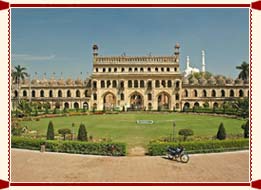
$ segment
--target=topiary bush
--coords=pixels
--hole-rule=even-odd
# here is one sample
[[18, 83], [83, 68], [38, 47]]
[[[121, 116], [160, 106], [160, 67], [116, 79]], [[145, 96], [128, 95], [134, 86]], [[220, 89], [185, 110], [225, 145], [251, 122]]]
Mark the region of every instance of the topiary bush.
[[88, 140], [87, 135], [87, 133], [86, 128], [84, 124], [80, 124], [79, 130], [78, 131], [78, 135], [77, 139], [80, 141], [87, 141]]
[[60, 134], [63, 136], [63, 140], [67, 139], [66, 138], [66, 135], [69, 134], [71, 134], [71, 130], [67, 128], [61, 128], [63, 129], [59, 129], [58, 132]]
[[247, 122], [240, 127], [244, 130], [244, 138], [249, 138], [249, 120], [247, 120]]
[[226, 133], [223, 123], [220, 123], [220, 124], [216, 137], [217, 139], [222, 140], [226, 139]]
[[188, 136], [192, 136], [194, 133], [192, 129], [180, 129], [178, 133], [179, 135], [183, 136], [183, 139], [185, 142]]
[[47, 140], [54, 140], [54, 135], [55, 137], [54, 133], [54, 129], [52, 121], [50, 121], [48, 125], [47, 134]]

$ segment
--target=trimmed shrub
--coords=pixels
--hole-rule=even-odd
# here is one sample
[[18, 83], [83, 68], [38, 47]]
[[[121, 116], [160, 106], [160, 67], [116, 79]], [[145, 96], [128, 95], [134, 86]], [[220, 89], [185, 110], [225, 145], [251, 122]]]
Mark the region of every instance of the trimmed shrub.
[[64, 140], [66, 139], [66, 135], [69, 134], [71, 134], [71, 130], [67, 128], [61, 128], [63, 129], [59, 129], [58, 132], [60, 134], [63, 136]]
[[222, 140], [226, 139], [226, 133], [223, 123], [221, 123], [218, 130], [217, 135], [216, 134], [217, 139]]
[[183, 139], [185, 142], [188, 136], [192, 136], [194, 133], [192, 129], [180, 129], [178, 133], [179, 135], [183, 136]]
[[247, 120], [247, 122], [240, 127], [244, 130], [244, 138], [249, 138], [249, 120]]
[[46, 151], [53, 152], [61, 152], [65, 153], [82, 154], [102, 155], [113, 156], [125, 156], [126, 154], [126, 144], [124, 143], [120, 143], [116, 142], [110, 143], [102, 142], [96, 143], [90, 142], [68, 141], [60, 141], [48, 140], [32, 139], [20, 137], [12, 137], [11, 142], [12, 149], [13, 148], [18, 148], [34, 150], [40, 150], [40, 145], [45, 144], [45, 147]]
[[50, 121], [48, 125], [47, 134], [47, 140], [54, 140], [54, 135], [55, 137], [54, 133], [54, 129], [52, 121]]
[[87, 137], [87, 133], [86, 128], [84, 124], [80, 124], [79, 130], [78, 131], [78, 135], [77, 139], [80, 141], [87, 141], [88, 140]]
[[180, 145], [184, 147], [187, 153], [191, 154], [198, 153], [222, 152], [227, 151], [242, 150], [250, 148], [249, 147], [249, 143], [248, 139], [234, 139], [232, 140], [222, 140], [224, 141], [216, 140], [195, 141], [182, 142], [178, 143], [170, 142], [154, 142], [149, 144], [148, 147], [148, 154], [152, 156], [161, 155], [167, 154], [166, 153], [166, 151], [168, 147], [176, 147]]

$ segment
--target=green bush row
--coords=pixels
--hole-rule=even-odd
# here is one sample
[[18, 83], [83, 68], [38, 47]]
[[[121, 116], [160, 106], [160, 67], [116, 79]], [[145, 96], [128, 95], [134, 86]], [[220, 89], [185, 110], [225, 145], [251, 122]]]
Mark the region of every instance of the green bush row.
[[148, 154], [153, 156], [166, 154], [166, 151], [168, 147], [176, 147], [180, 145], [184, 147], [186, 152], [191, 154], [196, 153], [220, 152], [237, 150], [241, 150], [248, 149], [249, 147], [249, 140], [247, 139], [232, 139], [228, 140], [213, 140], [197, 141], [179, 142], [181, 143], [169, 142], [153, 142], [148, 145]]
[[15, 137], [13, 136], [11, 140], [11, 144], [12, 148], [18, 148], [34, 150], [40, 150], [41, 145], [45, 145], [45, 150], [51, 152], [61, 152], [65, 153], [84, 154], [98, 155], [119, 156], [125, 156], [126, 154], [126, 145], [125, 143], [107, 142], [91, 142], [69, 141], [61, 141], [47, 140], [33, 139], [21, 137]]

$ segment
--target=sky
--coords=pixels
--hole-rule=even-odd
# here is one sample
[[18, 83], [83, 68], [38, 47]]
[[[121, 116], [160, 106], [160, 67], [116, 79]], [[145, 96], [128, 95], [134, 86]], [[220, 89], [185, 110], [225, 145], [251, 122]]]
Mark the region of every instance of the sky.
[[181, 70], [185, 70], [186, 60], [186, 56], [190, 56], [190, 65], [201, 69], [201, 51], [205, 49], [206, 59], [206, 70], [215, 74], [219, 74], [236, 78], [239, 72], [235, 67], [239, 65], [244, 61], [249, 62], [249, 9], [231, 9], [227, 8], [219, 9], [207, 8], [209, 9], [178, 8], [158, 8], [146, 9], [142, 8], [106, 9], [97, 8], [91, 9], [53, 9], [12, 9], [11, 26], [11, 48], [12, 66], [20, 65], [27, 68], [27, 72], [34, 78], [37, 71], [37, 78], [42, 78], [46, 72], [47, 78], [54, 76], [57, 78], [66, 78], [70, 77], [74, 79], [78, 77], [84, 78], [92, 72], [92, 45], [96, 43], [99, 47], [99, 54], [105, 56], [119, 56], [124, 53], [128, 56], [139, 56], [148, 55], [157, 56], [172, 55], [174, 51], [174, 47], [177, 42], [181, 45], [180, 54], [180, 66]]

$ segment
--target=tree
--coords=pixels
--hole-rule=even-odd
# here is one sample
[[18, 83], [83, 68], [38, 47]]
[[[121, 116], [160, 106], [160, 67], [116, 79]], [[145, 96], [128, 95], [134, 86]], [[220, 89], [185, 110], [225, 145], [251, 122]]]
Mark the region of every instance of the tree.
[[63, 129], [59, 129], [58, 132], [60, 134], [63, 136], [64, 140], [66, 139], [66, 135], [69, 134], [71, 134], [71, 130], [67, 128], [61, 128]]
[[244, 130], [244, 138], [249, 138], [249, 120], [247, 120], [247, 122], [240, 127]]
[[222, 140], [226, 139], [226, 133], [223, 123], [220, 123], [218, 131], [216, 137], [218, 138], [216, 139]]
[[235, 108], [239, 115], [245, 118], [249, 116], [249, 99], [247, 98], [240, 99], [240, 98], [238, 99], [232, 103], [232, 107]]
[[47, 136], [47, 140], [54, 140], [54, 129], [52, 121], [50, 121], [48, 125]]
[[236, 69], [237, 69], [241, 70], [238, 76], [238, 78], [244, 80], [248, 80], [249, 78], [249, 65], [248, 63], [244, 61], [241, 65], [236, 67]]
[[87, 137], [87, 133], [86, 128], [84, 124], [80, 124], [79, 130], [78, 131], [78, 135], [77, 139], [80, 141], [87, 141], [88, 140]]
[[24, 80], [26, 76], [27, 77], [29, 76], [27, 72], [26, 71], [25, 73], [26, 69], [25, 67], [21, 67], [20, 65], [16, 66], [15, 67], [11, 74], [13, 82], [16, 84], [17, 84], [18, 94], [17, 99], [18, 97], [18, 103], [20, 100], [20, 86], [21, 80]]
[[29, 116], [32, 111], [32, 107], [33, 107], [31, 103], [30, 103], [26, 100], [22, 100], [18, 103], [17, 108], [17, 113], [22, 113], [22, 115]]
[[194, 133], [192, 129], [180, 129], [178, 134], [182, 136], [183, 136], [183, 139], [185, 142], [188, 136], [192, 136]]

